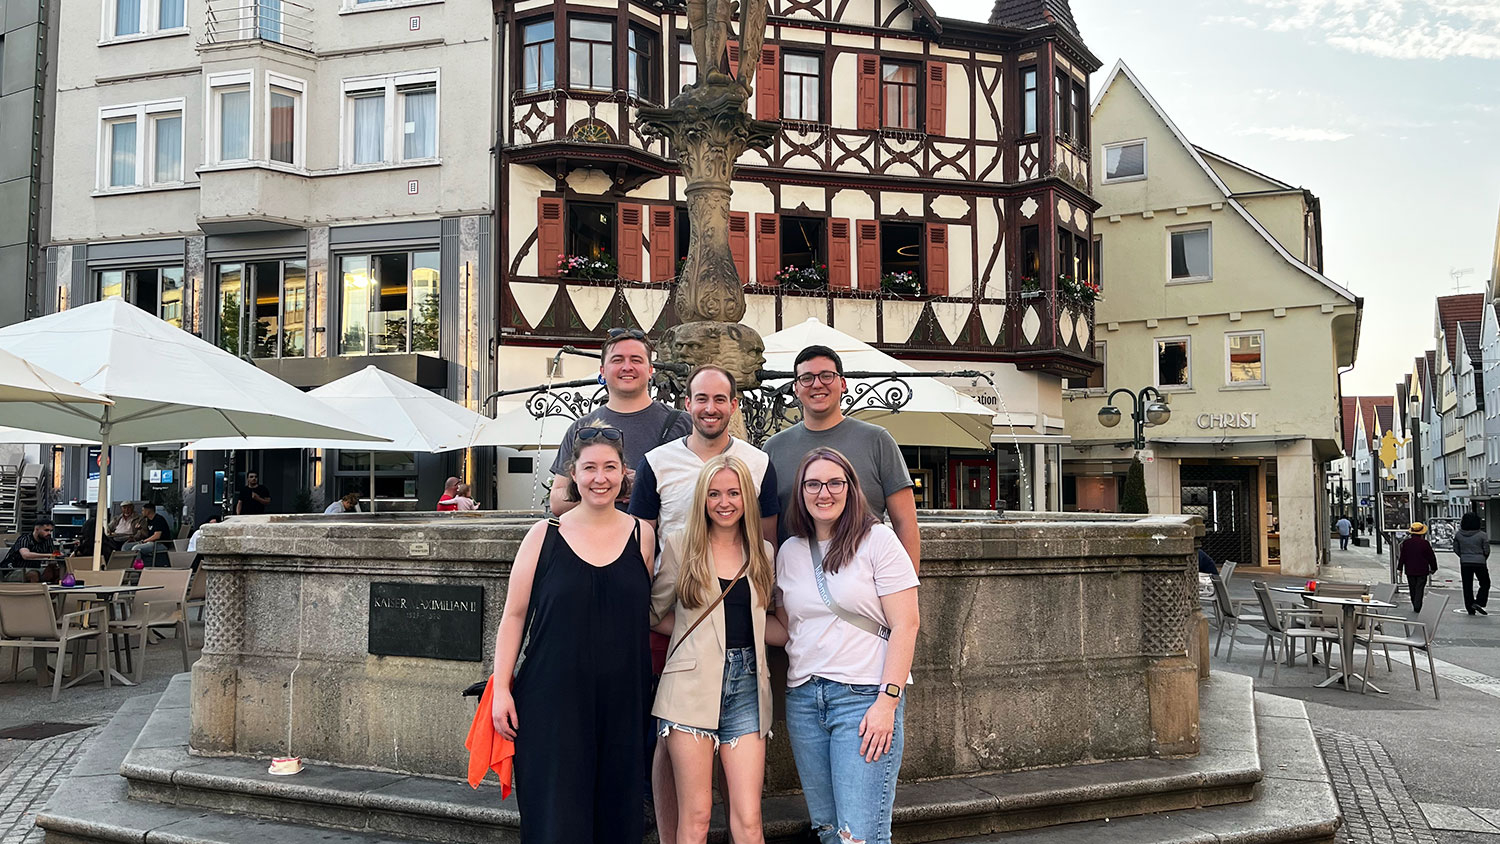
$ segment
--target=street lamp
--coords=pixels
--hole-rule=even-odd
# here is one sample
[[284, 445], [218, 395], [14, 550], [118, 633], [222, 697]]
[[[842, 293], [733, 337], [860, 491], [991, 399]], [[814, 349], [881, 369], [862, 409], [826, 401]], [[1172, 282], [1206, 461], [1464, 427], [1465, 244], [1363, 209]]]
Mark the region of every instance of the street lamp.
[[1163, 425], [1170, 420], [1171, 412], [1166, 397], [1154, 387], [1143, 387], [1138, 392], [1125, 388], [1119, 388], [1110, 393], [1107, 404], [1099, 409], [1097, 417], [1102, 427], [1111, 428], [1119, 424], [1123, 417], [1122, 410], [1115, 406], [1115, 397], [1123, 393], [1130, 398], [1131, 418], [1133, 425], [1133, 445], [1138, 451], [1145, 448], [1144, 427]]

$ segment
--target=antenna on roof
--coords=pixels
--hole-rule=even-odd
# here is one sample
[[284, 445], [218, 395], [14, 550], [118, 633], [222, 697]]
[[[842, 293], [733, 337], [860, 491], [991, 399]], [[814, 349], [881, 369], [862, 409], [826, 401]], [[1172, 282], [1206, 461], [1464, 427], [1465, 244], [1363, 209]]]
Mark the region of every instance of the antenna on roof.
[[1455, 285], [1455, 295], [1459, 294], [1462, 290], [1463, 286], [1460, 280], [1462, 276], [1473, 273], [1475, 269], [1471, 268], [1458, 269], [1450, 268], [1449, 274]]

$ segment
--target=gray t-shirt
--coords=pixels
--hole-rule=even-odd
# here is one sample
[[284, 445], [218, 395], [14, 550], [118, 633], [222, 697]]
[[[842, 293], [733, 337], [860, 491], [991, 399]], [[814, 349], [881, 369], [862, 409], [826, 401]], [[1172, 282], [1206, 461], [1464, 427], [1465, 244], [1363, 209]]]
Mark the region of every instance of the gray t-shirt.
[[623, 434], [626, 467], [632, 469], [637, 467], [647, 452], [664, 443], [691, 434], [691, 418], [684, 412], [676, 410], [654, 400], [647, 408], [631, 413], [622, 413], [612, 410], [605, 404], [571, 424], [562, 437], [551, 471], [555, 475], [566, 475], [566, 465], [571, 456], [578, 428], [598, 420], [621, 430]]
[[885, 519], [886, 497], [914, 485], [903, 457], [894, 439], [888, 431], [874, 424], [847, 417], [831, 429], [811, 432], [801, 422], [771, 437], [764, 446], [775, 470], [782, 512], [777, 529], [784, 541], [797, 480], [797, 471], [803, 458], [815, 447], [834, 448], [849, 459], [872, 511], [878, 518]]

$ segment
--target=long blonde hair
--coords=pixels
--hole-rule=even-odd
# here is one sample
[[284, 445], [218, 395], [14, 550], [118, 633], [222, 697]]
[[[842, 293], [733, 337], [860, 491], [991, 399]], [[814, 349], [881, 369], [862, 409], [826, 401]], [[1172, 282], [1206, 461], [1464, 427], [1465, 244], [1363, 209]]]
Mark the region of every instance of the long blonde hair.
[[774, 581], [774, 565], [765, 550], [761, 527], [758, 494], [748, 467], [741, 459], [728, 455], [719, 455], [708, 461], [699, 475], [682, 544], [682, 557], [677, 585], [677, 599], [685, 608], [694, 609], [707, 603], [720, 591], [717, 576], [709, 556], [709, 518], [707, 512], [707, 497], [712, 479], [722, 470], [730, 470], [736, 475], [741, 493], [742, 508], [741, 531], [749, 561], [747, 577], [764, 602], [769, 600]]

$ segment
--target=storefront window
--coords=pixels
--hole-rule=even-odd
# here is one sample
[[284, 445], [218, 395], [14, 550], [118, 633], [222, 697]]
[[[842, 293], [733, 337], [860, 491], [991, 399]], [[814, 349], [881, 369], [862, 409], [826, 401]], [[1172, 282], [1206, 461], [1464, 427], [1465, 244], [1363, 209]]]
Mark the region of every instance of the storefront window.
[[385, 253], [372, 255], [343, 256], [339, 261], [343, 281], [340, 318], [341, 354], [397, 354], [411, 352], [438, 352], [440, 307], [439, 288], [440, 279], [439, 252], [433, 251]]
[[215, 269], [218, 298], [218, 346], [237, 356], [250, 355], [255, 358], [299, 357], [305, 355], [307, 294], [307, 272], [305, 259], [218, 264]]
[[105, 270], [96, 273], [96, 300], [100, 301], [111, 298], [119, 298], [180, 328], [183, 324], [183, 301], [184, 271], [182, 266], [165, 266], [133, 269]]
[[373, 455], [375, 498], [380, 499], [415, 499], [417, 495], [417, 467], [415, 454], [410, 452], [373, 452], [339, 451], [337, 459], [332, 497], [337, 498], [351, 492], [356, 492], [368, 499], [371, 476], [371, 459]]
[[995, 508], [1003, 510], [1033, 510], [1031, 490], [1035, 487], [1033, 446], [1029, 444], [1011, 444], [995, 443], [997, 478]]

